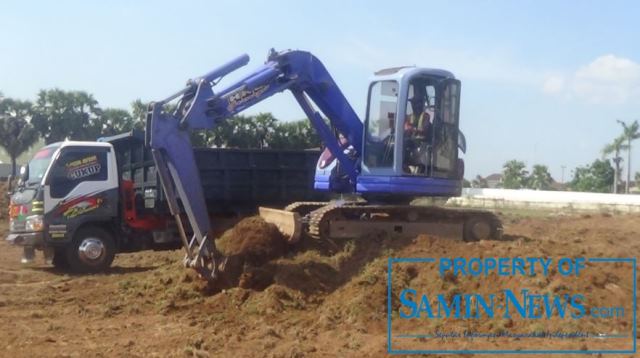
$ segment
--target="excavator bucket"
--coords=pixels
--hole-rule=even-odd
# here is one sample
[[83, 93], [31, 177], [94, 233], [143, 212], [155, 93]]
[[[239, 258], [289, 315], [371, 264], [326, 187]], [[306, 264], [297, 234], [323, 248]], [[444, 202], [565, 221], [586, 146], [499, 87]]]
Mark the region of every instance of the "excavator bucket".
[[276, 225], [288, 243], [292, 244], [298, 242], [301, 236], [302, 226], [300, 215], [295, 212], [287, 211], [263, 207], [259, 207], [259, 215], [267, 222]]

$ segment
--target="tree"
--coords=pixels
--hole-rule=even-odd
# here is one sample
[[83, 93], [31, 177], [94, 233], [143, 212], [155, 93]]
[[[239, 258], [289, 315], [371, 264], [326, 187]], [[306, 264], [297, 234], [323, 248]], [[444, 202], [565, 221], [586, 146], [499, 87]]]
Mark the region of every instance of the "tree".
[[[133, 129], [145, 130], [145, 127], [147, 114], [148, 112], [149, 102], [144, 102], [140, 99], [137, 99], [131, 103], [131, 112], [133, 123]], [[163, 111], [169, 113], [173, 113], [176, 107], [176, 103], [171, 103], [163, 105]]]
[[255, 135], [258, 142], [259, 149], [260, 148], [268, 147], [274, 136], [277, 132], [277, 119], [270, 113], [260, 113], [252, 119], [255, 124]]
[[506, 189], [518, 189], [522, 188], [526, 186], [526, 181], [528, 173], [525, 169], [525, 165], [524, 162], [516, 160], [510, 160], [503, 165], [503, 187]]
[[544, 165], [533, 165], [532, 172], [527, 181], [527, 186], [532, 189], [541, 190], [547, 190], [551, 189], [551, 185], [553, 180], [548, 170], [548, 167]]
[[640, 128], [639, 124], [637, 120], [633, 121], [630, 125], [622, 121], [618, 120], [616, 121], [623, 126], [623, 132], [622, 136], [627, 142], [626, 150], [627, 152], [627, 178], [625, 186], [625, 193], [629, 193], [629, 184], [631, 176], [631, 142], [636, 139], [640, 138]]
[[[148, 103], [142, 102], [142, 100], [140, 99], [136, 99], [135, 101], [131, 102], [131, 110], [133, 119], [137, 127], [138, 123], [140, 123], [144, 124], [146, 120], [146, 116], [148, 109]], [[141, 126], [144, 127], [144, 125]]]
[[38, 140], [38, 136], [37, 132], [29, 122], [31, 115], [32, 104], [28, 101], [24, 101], [2, 98], [0, 101], [0, 144], [11, 158], [12, 170], [12, 175], [16, 176], [16, 160], [21, 154], [27, 150]]
[[615, 165], [614, 174], [613, 193], [618, 193], [618, 184], [620, 180], [620, 176], [621, 172], [620, 167], [620, 163], [622, 159], [620, 156], [620, 150], [625, 150], [629, 147], [624, 144], [625, 140], [624, 136], [620, 136], [611, 143], [605, 146], [602, 151], [603, 156], [605, 157], [610, 154], [614, 153], [614, 157], [612, 159]]
[[[290, 122], [280, 122], [270, 113], [262, 113], [252, 116], [236, 115], [218, 123], [213, 130], [199, 130], [191, 133], [191, 140], [194, 147], [240, 148], [304, 149], [321, 147], [321, 140], [308, 120], [302, 120]], [[135, 127], [144, 127], [148, 105], [138, 99], [131, 103], [132, 111], [132, 118]], [[174, 106], [168, 105], [164, 108], [164, 112], [173, 112]]]
[[102, 112], [93, 96], [83, 91], [65, 91], [57, 89], [41, 90], [33, 110], [32, 124], [48, 144], [66, 139], [81, 140], [94, 140], [99, 136], [102, 129], [100, 118]]
[[99, 120], [101, 124], [101, 129], [100, 134], [103, 136], [109, 136], [124, 132], [131, 131], [135, 126], [134, 120], [132, 116], [128, 111], [122, 109], [108, 108], [103, 110]]
[[269, 148], [280, 149], [302, 149], [317, 148], [321, 147], [321, 141], [314, 129], [309, 121], [305, 119], [291, 122], [285, 122], [277, 123], [274, 135], [269, 143]]
[[573, 179], [570, 184], [571, 190], [589, 192], [600, 192], [604, 193], [610, 191], [614, 180], [614, 170], [609, 161], [597, 159], [590, 165], [576, 168]]
[[257, 126], [253, 118], [247, 116], [239, 115], [231, 118], [222, 125], [218, 126], [225, 130], [221, 132], [229, 135], [224, 139], [226, 142], [226, 146], [232, 148], [260, 148], [262, 143], [262, 138], [259, 138], [257, 134]]
[[471, 185], [472, 187], [477, 188], [488, 188], [488, 183], [486, 179], [479, 175], [478, 175], [472, 180]]

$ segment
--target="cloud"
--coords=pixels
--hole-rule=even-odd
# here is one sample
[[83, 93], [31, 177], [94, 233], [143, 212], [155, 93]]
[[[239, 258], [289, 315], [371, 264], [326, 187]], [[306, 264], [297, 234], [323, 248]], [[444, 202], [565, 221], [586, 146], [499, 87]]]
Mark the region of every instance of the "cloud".
[[564, 98], [575, 98], [597, 104], [607, 103], [618, 104], [624, 103], [640, 96], [640, 65], [632, 60], [610, 54], [598, 57], [588, 64], [580, 67], [572, 73], [548, 75], [543, 84], [542, 89], [547, 94], [560, 96]]
[[554, 75], [549, 75], [545, 80], [543, 84], [543, 92], [551, 94], [561, 93], [565, 86], [565, 80], [562, 76]]

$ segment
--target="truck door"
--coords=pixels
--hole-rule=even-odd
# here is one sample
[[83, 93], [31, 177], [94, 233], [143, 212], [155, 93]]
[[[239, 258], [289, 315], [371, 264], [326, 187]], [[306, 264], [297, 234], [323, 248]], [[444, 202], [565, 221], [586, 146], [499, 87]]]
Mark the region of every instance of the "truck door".
[[45, 207], [45, 219], [49, 227], [49, 235], [52, 241], [70, 239], [76, 228], [88, 221], [107, 221], [112, 219], [117, 215], [118, 191], [116, 173], [109, 169], [113, 156], [109, 147], [87, 146], [68, 146], [63, 147], [51, 167], [45, 181], [44, 195]]
[[432, 176], [439, 178], [456, 178], [458, 153], [459, 119], [460, 91], [460, 81], [453, 79], [448, 79], [441, 82], [439, 86], [439, 93], [441, 93], [436, 103], [436, 115], [433, 125], [433, 138], [432, 165]]

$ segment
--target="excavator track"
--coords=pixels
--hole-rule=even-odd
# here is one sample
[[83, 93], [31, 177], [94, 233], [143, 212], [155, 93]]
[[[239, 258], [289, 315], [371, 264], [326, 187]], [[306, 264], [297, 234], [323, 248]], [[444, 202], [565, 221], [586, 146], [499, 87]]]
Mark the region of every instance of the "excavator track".
[[461, 238], [466, 241], [491, 240], [499, 240], [502, 235], [502, 224], [498, 217], [493, 213], [481, 210], [450, 208], [431, 206], [387, 205], [365, 205], [348, 203], [340, 205], [331, 204], [324, 206], [309, 213], [307, 232], [311, 237], [321, 239], [331, 239], [356, 237], [381, 231], [393, 235], [399, 236], [414, 237], [420, 234], [429, 234]]
[[285, 211], [296, 212], [302, 216], [306, 215], [312, 211], [320, 208], [331, 203], [328, 202], [323, 202], [309, 201], [307, 202], [295, 202], [288, 205], [284, 208]]
[[309, 213], [308, 222], [308, 226], [307, 231], [310, 236], [314, 238], [325, 238], [323, 239], [329, 238], [328, 232], [327, 232], [330, 221], [330, 213], [335, 209], [339, 207], [335, 205], [329, 204], [313, 211]]

